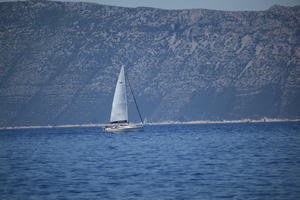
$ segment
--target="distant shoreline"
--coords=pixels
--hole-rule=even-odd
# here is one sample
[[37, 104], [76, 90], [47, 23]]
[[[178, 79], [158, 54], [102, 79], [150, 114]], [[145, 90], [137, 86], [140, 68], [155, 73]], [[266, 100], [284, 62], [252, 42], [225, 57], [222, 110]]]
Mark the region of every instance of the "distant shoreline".
[[[160, 122], [146, 123], [146, 125], [161, 125], [190, 124], [218, 124], [239, 123], [259, 123], [280, 122], [300, 122], [300, 119], [276, 119], [262, 118], [264, 119], [254, 120], [249, 119], [237, 120], [232, 120], [212, 121], [205, 120], [197, 121], [190, 121], [186, 122], [174, 121], [168, 121]], [[25, 129], [29, 129], [48, 128], [59, 128], [80, 127], [102, 127], [110, 125], [108, 124], [68, 124], [66, 125], [54, 125], [34, 126], [24, 126], [4, 127], [0, 127], [0, 130]]]
[[236, 123], [264, 123], [273, 122], [300, 122], [300, 119], [276, 119], [264, 118], [262, 119], [253, 120], [251, 119], [233, 120], [224, 120], [214, 121], [206, 120], [192, 121], [184, 122], [170, 121], [154, 123], [147, 123], [153, 125], [170, 124], [219, 124]]

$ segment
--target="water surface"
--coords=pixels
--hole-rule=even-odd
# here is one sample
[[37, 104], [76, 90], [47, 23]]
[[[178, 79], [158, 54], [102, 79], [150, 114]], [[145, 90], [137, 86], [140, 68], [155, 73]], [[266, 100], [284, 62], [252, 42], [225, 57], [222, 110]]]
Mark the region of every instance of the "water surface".
[[81, 128], [25, 129], [15, 130], [0, 130], [0, 199], [140, 199], [265, 199], [300, 199], [300, 123], [245, 123], [243, 124], [218, 124], [147, 126], [144, 133], [108, 134], [95, 127]]

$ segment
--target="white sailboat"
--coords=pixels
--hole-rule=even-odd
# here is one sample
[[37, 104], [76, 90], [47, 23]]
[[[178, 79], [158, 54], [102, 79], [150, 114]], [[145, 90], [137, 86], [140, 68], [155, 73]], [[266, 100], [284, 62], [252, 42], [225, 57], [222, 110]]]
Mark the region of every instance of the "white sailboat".
[[[103, 129], [107, 132], [132, 132], [134, 131], [139, 132], [144, 130], [143, 125], [142, 118], [140, 113], [134, 96], [128, 79], [126, 76], [124, 66], [122, 66], [121, 69], [116, 86], [113, 100], [111, 113], [110, 120], [111, 126], [106, 127]], [[141, 120], [142, 124], [129, 124], [128, 117], [128, 112], [126, 86], [126, 78], [127, 78], [129, 86], [130, 89], [133, 96], [134, 102], [135, 104]]]

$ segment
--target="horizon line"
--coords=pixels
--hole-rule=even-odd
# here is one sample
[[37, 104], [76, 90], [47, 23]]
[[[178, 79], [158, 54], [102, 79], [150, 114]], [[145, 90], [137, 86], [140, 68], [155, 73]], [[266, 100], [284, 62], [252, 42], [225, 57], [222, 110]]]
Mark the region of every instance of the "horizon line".
[[[262, 118], [260, 119], [250, 119], [230, 120], [205, 120], [185, 121], [187, 122], [179, 121], [167, 121], [157, 122], [145, 123], [145, 125], [180, 125], [211, 124], [229, 124], [250, 123], [266, 123], [293, 122], [300, 122], [300, 119], [290, 119], [270, 118]], [[25, 126], [16, 126], [4, 127], [0, 127], [0, 130], [6, 130], [25, 129], [35, 129], [42, 128], [40, 129], [47, 128], [66, 128], [87, 127], [104, 127], [111, 124], [107, 123], [89, 123], [87, 124], [73, 124], [53, 125], [45, 125]], [[134, 124], [141, 124], [139, 123], [131, 123]]]

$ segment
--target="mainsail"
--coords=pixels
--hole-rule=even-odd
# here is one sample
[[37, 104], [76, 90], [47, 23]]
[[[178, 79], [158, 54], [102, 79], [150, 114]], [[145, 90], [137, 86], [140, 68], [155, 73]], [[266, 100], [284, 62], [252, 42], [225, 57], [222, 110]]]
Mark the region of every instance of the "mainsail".
[[117, 84], [115, 90], [112, 106], [112, 108], [110, 120], [111, 123], [117, 123], [128, 122], [128, 116], [127, 101], [126, 92], [125, 75], [124, 66], [122, 66], [118, 79]]

